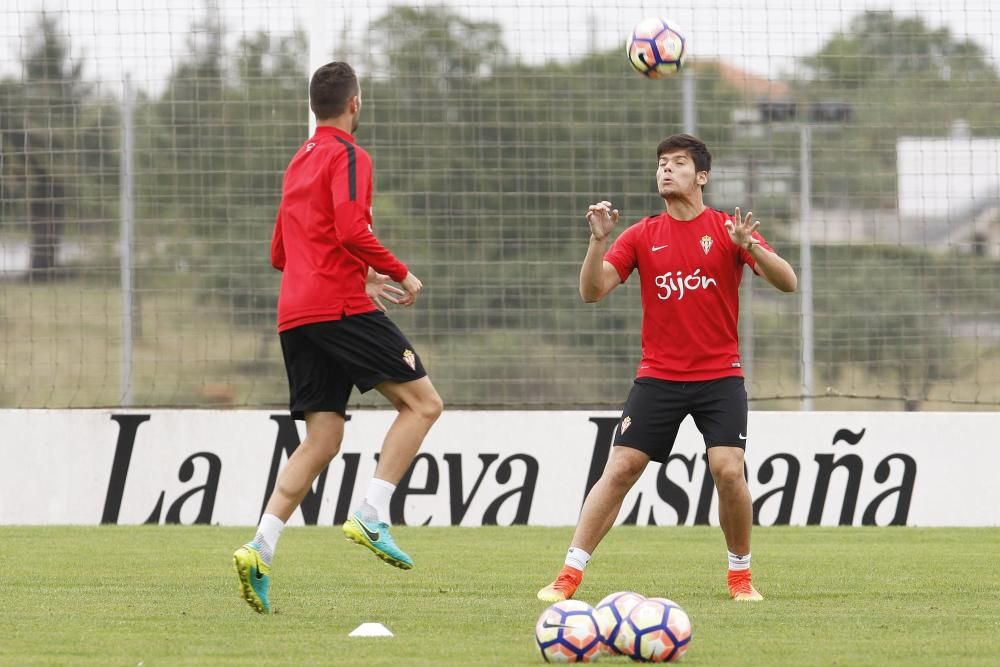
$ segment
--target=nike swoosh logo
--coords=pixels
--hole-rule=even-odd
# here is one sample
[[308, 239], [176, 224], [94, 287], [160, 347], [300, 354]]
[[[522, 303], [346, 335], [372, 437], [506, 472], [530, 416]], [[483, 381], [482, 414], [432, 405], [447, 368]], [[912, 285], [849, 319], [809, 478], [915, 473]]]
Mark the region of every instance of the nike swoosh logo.
[[555, 623], [550, 623], [548, 620], [544, 620], [542, 626], [544, 628], [572, 628], [573, 626], [565, 624]]
[[740, 432], [739, 437], [742, 440], [746, 440], [747, 438], [747, 436], [741, 433]]
[[652, 252], [656, 252], [662, 249], [667, 248], [669, 244], [664, 244], [666, 245], [659, 246], [653, 245], [651, 248]]
[[366, 525], [362, 521], [356, 520], [361, 527], [368, 539], [375, 542], [379, 541], [380, 537], [380, 533], [377, 531], [374, 532], [368, 529]]

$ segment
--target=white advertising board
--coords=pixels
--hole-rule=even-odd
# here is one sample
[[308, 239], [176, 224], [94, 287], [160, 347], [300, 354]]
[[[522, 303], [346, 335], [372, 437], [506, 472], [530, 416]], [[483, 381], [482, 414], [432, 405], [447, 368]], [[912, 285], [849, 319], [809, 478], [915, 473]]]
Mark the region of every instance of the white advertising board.
[[[253, 526], [258, 520], [280, 467], [304, 434], [304, 425], [279, 412], [175, 410], [0, 410], [0, 524], [198, 523]], [[1000, 445], [1000, 413], [813, 413], [751, 412], [746, 466], [758, 524], [853, 525], [1000, 526]], [[619, 413], [575, 411], [447, 411], [432, 430], [408, 476], [402, 480], [392, 502], [393, 523], [472, 526], [485, 524], [574, 525], [587, 490], [601, 474], [619, 418]], [[717, 524], [717, 500], [706, 463], [704, 442], [689, 418], [683, 425], [668, 464], [651, 464], [625, 500], [618, 522], [665, 525]], [[357, 411], [347, 424], [342, 449], [289, 523], [331, 525], [342, 522], [361, 497], [375, 468], [377, 450], [395, 413], [387, 411]]]

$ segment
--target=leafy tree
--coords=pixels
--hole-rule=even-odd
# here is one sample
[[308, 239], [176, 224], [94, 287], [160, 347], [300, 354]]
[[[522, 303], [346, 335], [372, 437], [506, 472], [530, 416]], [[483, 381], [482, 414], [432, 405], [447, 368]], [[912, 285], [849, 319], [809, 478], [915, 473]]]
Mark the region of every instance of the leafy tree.
[[301, 31], [276, 40], [263, 31], [243, 37], [233, 50], [226, 47], [226, 32], [216, 9], [209, 5], [206, 15], [192, 27], [188, 57], [176, 67], [163, 94], [144, 108], [145, 140], [151, 147], [140, 169], [139, 203], [147, 237], [171, 239], [171, 251], [201, 276], [204, 299], [216, 299], [228, 306], [228, 314], [237, 324], [273, 325], [277, 278], [268, 262], [267, 250], [280, 196], [282, 172], [292, 152], [305, 137], [307, 125], [306, 107], [305, 39]]
[[275, 40], [265, 33], [259, 32], [241, 40], [234, 55], [229, 57], [235, 71], [226, 89], [226, 109], [224, 115], [227, 143], [229, 147], [227, 171], [228, 216], [221, 256], [227, 270], [215, 272], [215, 288], [229, 304], [238, 323], [264, 326], [268, 334], [273, 333], [278, 278], [268, 262], [268, 249], [281, 193], [281, 178], [291, 155], [307, 135], [307, 78], [304, 66], [306, 49], [305, 35], [300, 32]]
[[142, 218], [155, 210], [155, 217], [173, 223], [182, 223], [176, 231], [197, 236], [214, 237], [228, 214], [227, 173], [228, 150], [224, 117], [225, 73], [223, 69], [225, 31], [218, 8], [210, 3], [204, 17], [192, 25], [187, 41], [188, 57], [175, 66], [164, 92], [152, 107], [152, 129], [161, 130], [147, 134], [152, 141], [144, 171], [148, 177], [138, 185], [137, 197], [142, 204]]
[[955, 378], [955, 353], [953, 340], [949, 334], [945, 310], [938, 298], [946, 266], [921, 253], [887, 249], [826, 248], [817, 255], [823, 268], [818, 276], [815, 305], [816, 319], [816, 359], [827, 382], [835, 385], [842, 380], [846, 369], [861, 368], [872, 380], [870, 384], [888, 389], [875, 389], [903, 398], [907, 410], [917, 409], [935, 383]]
[[0, 120], [4, 217], [26, 219], [30, 230], [30, 276], [33, 281], [51, 279], [57, 266], [57, 251], [68, 221], [107, 220], [117, 203], [117, 168], [116, 139], [117, 113], [109, 102], [98, 97], [93, 86], [83, 79], [82, 63], [72, 61], [69, 45], [54, 17], [41, 13], [28, 39], [21, 80], [7, 79], [0, 82]]
[[985, 50], [973, 41], [956, 39], [947, 28], [932, 29], [919, 17], [898, 17], [891, 11], [869, 10], [855, 17], [849, 24], [847, 32], [835, 35], [815, 54], [803, 60], [813, 70], [816, 81], [827, 83], [831, 88], [860, 89], [895, 82], [902, 84], [922, 81], [945, 85], [952, 81], [962, 82], [979, 81], [985, 84], [996, 81], [996, 72], [989, 63]]

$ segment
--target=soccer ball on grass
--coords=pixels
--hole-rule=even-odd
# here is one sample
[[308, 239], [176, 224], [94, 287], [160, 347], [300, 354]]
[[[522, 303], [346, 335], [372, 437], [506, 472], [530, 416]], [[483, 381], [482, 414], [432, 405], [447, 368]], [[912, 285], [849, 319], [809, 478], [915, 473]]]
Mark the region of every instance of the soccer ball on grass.
[[622, 621], [627, 617], [634, 607], [647, 598], [637, 593], [629, 591], [621, 591], [609, 595], [602, 599], [594, 608], [603, 644], [602, 652], [612, 655], [618, 655], [619, 651], [615, 647], [614, 643], [618, 635]]
[[680, 606], [670, 600], [662, 598], [649, 598], [635, 606], [621, 624], [619, 632], [615, 640], [615, 646], [619, 651], [635, 660], [647, 662], [674, 662], [680, 659], [688, 649], [692, 635], [692, 627], [688, 616]]
[[590, 662], [596, 660], [600, 653], [602, 642], [594, 610], [588, 603], [577, 600], [565, 600], [551, 605], [539, 616], [535, 629], [537, 644], [545, 660], [549, 662]]

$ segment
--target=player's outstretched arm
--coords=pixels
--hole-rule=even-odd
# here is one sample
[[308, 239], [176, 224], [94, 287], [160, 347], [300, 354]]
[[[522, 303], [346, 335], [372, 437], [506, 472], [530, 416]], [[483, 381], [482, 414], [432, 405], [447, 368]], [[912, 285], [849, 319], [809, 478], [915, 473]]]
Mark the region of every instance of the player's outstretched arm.
[[794, 292], [797, 287], [797, 277], [790, 264], [785, 260], [775, 253], [767, 250], [752, 236], [760, 225], [760, 221], [754, 221], [752, 212], [747, 213], [745, 217], [741, 217], [740, 209], [736, 207], [734, 219], [725, 223], [732, 242], [747, 251], [755, 260], [757, 273], [776, 288], [784, 292]]
[[619, 211], [612, 208], [611, 202], [603, 201], [589, 207], [586, 217], [591, 231], [591, 235], [587, 253], [581, 269], [579, 287], [581, 298], [588, 303], [600, 301], [622, 281], [613, 265], [603, 259], [610, 241], [610, 235], [619, 219]]

